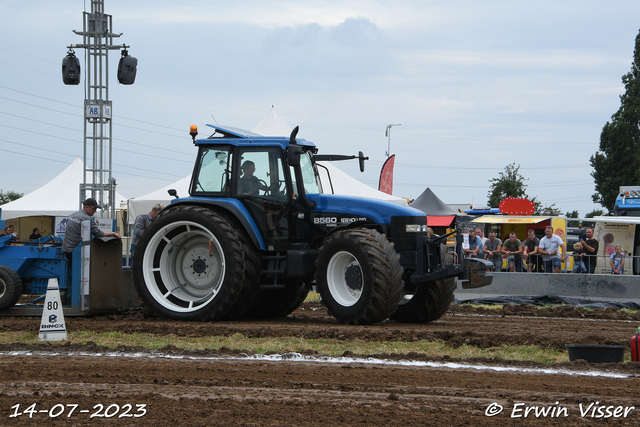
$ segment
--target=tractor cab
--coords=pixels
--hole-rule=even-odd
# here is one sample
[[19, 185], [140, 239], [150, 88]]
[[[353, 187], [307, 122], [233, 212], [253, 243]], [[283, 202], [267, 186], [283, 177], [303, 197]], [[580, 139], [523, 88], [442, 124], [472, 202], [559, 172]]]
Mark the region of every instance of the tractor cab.
[[[240, 201], [249, 211], [267, 244], [280, 243], [289, 243], [294, 239], [295, 201], [298, 197], [296, 175], [292, 167], [288, 167], [286, 160], [288, 139], [280, 137], [266, 137], [239, 130], [216, 127], [214, 134], [207, 139], [195, 141], [199, 148], [198, 158], [192, 179], [190, 195], [197, 197], [209, 197], [232, 198]], [[308, 143], [301, 145], [300, 162], [301, 177], [306, 193], [322, 193], [320, 181], [311, 157], [315, 152], [315, 146]]]

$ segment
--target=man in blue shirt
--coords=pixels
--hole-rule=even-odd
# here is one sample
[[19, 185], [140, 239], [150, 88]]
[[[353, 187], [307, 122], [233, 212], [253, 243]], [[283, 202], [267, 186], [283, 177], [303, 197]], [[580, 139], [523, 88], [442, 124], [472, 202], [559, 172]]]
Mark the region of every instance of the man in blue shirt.
[[464, 249], [465, 257], [483, 258], [483, 245], [482, 241], [480, 237], [476, 235], [476, 230], [472, 229], [473, 230], [469, 230], [469, 249]]

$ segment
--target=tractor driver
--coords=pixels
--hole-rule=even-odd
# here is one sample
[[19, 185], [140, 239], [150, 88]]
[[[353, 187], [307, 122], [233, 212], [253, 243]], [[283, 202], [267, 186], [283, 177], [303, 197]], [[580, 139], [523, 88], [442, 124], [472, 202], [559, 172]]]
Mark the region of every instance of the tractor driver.
[[[256, 169], [254, 161], [246, 160], [241, 167], [242, 175], [238, 182], [238, 194], [243, 195], [251, 195], [258, 196], [260, 190], [267, 192], [273, 189], [265, 185], [265, 183], [253, 175]], [[282, 232], [279, 222], [283, 216], [284, 212], [282, 206], [271, 206], [265, 203], [263, 206], [264, 210], [264, 218], [267, 238], [277, 239]]]
[[254, 161], [246, 160], [241, 167], [242, 175], [238, 183], [238, 194], [252, 195], [256, 196], [259, 195], [259, 190], [267, 191], [270, 189], [265, 185], [256, 177], [254, 175], [256, 168]]

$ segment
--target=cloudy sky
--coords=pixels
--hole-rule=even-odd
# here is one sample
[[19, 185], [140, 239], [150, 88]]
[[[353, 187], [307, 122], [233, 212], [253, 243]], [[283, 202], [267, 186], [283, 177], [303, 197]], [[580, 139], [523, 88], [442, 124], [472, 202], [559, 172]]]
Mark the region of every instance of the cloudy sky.
[[[140, 61], [135, 85], [120, 86], [115, 78], [119, 52], [110, 53], [110, 99], [113, 103], [113, 172], [121, 195], [137, 198], [190, 174], [196, 152], [188, 133], [190, 124], [197, 124], [203, 136], [206, 122], [253, 130], [273, 106], [291, 127], [300, 126], [300, 137], [316, 142], [323, 154], [356, 154], [360, 150], [370, 157], [365, 173], [360, 174], [356, 162], [339, 162], [340, 169], [375, 188], [389, 142], [384, 132], [387, 124], [402, 124], [392, 128], [390, 146], [396, 157], [394, 195], [415, 198], [428, 186], [446, 203], [486, 205], [490, 181], [513, 162], [527, 180], [527, 194], [564, 212], [578, 210], [583, 215], [599, 207], [590, 201], [595, 190], [588, 158], [597, 151], [601, 129], [620, 106], [621, 77], [630, 70], [635, 38], [640, 29], [640, 2], [629, 0], [610, 2], [584, 0], [522, 1], [301, 1], [105, 0], [105, 12], [113, 16], [113, 32], [124, 34], [113, 43], [130, 45], [129, 53]], [[0, 169], [0, 190], [28, 193], [48, 182], [83, 152], [83, 115], [84, 85], [64, 86], [60, 66], [69, 45], [83, 43], [72, 30], [82, 30], [83, 10], [90, 11], [90, 1], [34, 0], [23, 2], [0, 0], [0, 152], [4, 160]], [[76, 49], [76, 54], [83, 60], [84, 50]]]

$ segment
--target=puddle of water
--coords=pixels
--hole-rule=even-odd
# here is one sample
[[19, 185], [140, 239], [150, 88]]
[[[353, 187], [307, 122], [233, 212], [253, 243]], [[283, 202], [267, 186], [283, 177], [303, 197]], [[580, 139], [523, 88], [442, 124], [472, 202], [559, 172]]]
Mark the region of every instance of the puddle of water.
[[245, 361], [250, 360], [276, 362], [334, 363], [339, 364], [363, 364], [393, 366], [422, 367], [456, 369], [470, 369], [500, 372], [510, 372], [557, 375], [572, 375], [611, 378], [625, 378], [632, 377], [632, 375], [619, 373], [593, 370], [589, 371], [547, 368], [533, 368], [498, 366], [464, 363], [405, 360], [394, 360], [371, 358], [334, 357], [322, 356], [310, 356], [294, 353], [275, 354], [271, 355], [257, 354], [250, 355], [242, 354], [235, 356], [197, 356], [171, 355], [151, 352], [129, 353], [104, 353], [70, 352], [65, 353], [57, 352], [13, 351], [11, 352], [0, 352], [0, 356], [62, 355], [75, 356], [105, 357], [154, 358], [201, 360], [232, 360]]
[[[520, 319], [533, 320], [537, 319], [544, 320], [557, 320], [568, 321], [591, 322], [607, 322], [630, 323], [638, 323], [634, 320], [608, 319], [584, 318], [575, 318], [555, 317], [533, 316], [521, 316], [509, 315], [508, 318], [513, 319]], [[447, 314], [454, 317], [478, 317], [497, 318], [501, 318], [503, 315], [485, 314]]]

